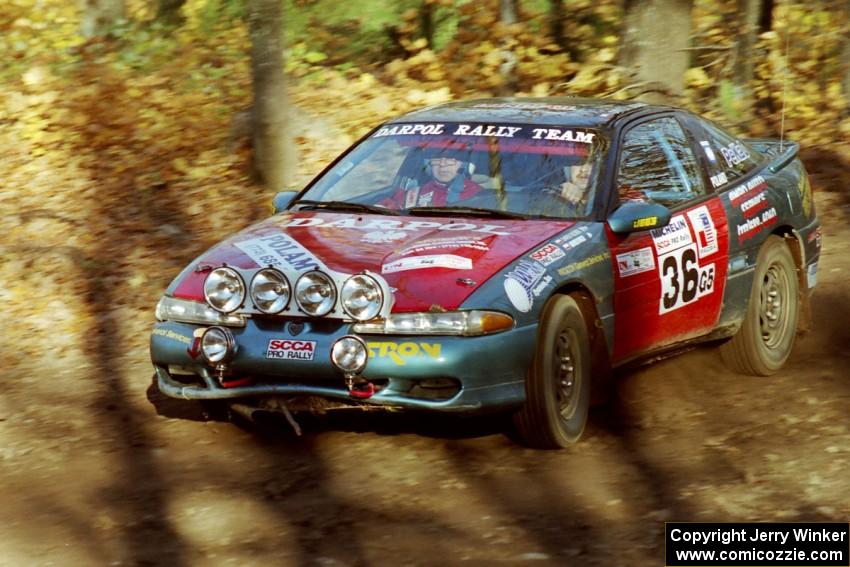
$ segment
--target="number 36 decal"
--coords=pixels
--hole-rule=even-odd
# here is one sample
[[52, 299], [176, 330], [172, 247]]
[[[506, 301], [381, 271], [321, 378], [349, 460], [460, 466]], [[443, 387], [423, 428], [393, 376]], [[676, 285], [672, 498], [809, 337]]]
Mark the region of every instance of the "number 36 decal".
[[659, 314], [663, 314], [683, 307], [714, 291], [715, 267], [714, 263], [700, 266], [697, 259], [697, 246], [692, 244], [662, 256], [658, 260], [661, 279], [661, 298], [659, 306]]

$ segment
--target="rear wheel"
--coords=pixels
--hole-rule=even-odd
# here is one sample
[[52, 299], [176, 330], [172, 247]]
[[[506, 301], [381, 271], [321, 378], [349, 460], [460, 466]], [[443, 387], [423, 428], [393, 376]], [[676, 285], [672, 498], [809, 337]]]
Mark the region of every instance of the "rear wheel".
[[514, 415], [514, 421], [519, 434], [527, 445], [538, 448], [551, 449], [565, 448], [578, 440], [582, 433], [587, 419], [590, 397], [590, 346], [586, 322], [577, 302], [571, 296], [559, 295], [551, 299], [545, 307], [542, 315], [534, 361], [526, 379], [526, 400], [524, 406]]
[[789, 356], [795, 340], [799, 307], [798, 284], [794, 260], [787, 245], [781, 237], [770, 236], [759, 251], [749, 303], [743, 324], [735, 336], [721, 347], [722, 359], [733, 369], [743, 373], [766, 376], [773, 374], [783, 365]]

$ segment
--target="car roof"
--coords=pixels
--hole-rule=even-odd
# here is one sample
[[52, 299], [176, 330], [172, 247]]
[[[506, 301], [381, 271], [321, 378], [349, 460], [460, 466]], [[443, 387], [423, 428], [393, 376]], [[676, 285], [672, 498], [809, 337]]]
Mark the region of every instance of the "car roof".
[[623, 116], [643, 109], [648, 110], [656, 108], [641, 102], [569, 97], [547, 97], [545, 98], [490, 98], [451, 102], [417, 110], [394, 118], [388, 123], [401, 123], [415, 121], [440, 122], [479, 122], [528, 123], [548, 125], [566, 125], [584, 127], [604, 127]]

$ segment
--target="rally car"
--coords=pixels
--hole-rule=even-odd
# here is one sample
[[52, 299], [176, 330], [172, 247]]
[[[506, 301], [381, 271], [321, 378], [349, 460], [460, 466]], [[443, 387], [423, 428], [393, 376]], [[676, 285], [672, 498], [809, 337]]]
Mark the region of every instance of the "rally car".
[[545, 99], [493, 99], [450, 103], [409, 113], [375, 128], [300, 192], [277, 194], [273, 216], [228, 238], [189, 264], [167, 289], [157, 307], [150, 348], [158, 387], [166, 396], [281, 411], [291, 419], [294, 410], [313, 407], [353, 406], [463, 413], [511, 411], [519, 437], [535, 448], [561, 448], [575, 442], [583, 431], [592, 397], [600, 397], [613, 368], [658, 357], [699, 341], [717, 341], [724, 360], [736, 371], [759, 375], [775, 373], [790, 355], [798, 328], [805, 324], [810, 293], [815, 285], [821, 237], [808, 179], [795, 142], [739, 139], [709, 121], [681, 109], [630, 102], [553, 98]]

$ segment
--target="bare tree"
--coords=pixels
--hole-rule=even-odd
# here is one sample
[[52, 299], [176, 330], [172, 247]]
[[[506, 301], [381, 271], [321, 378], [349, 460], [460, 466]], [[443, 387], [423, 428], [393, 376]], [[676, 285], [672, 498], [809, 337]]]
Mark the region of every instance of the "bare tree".
[[126, 8], [124, 0], [80, 0], [81, 21], [80, 30], [82, 35], [87, 38], [103, 35], [112, 26], [126, 17]]
[[252, 126], [253, 158], [252, 168], [256, 179], [275, 191], [283, 190], [288, 180], [292, 148], [287, 126], [288, 105], [285, 79], [283, 72], [283, 23], [282, 2], [278, 0], [248, 0], [248, 14], [251, 39], [251, 53], [253, 84]]
[[620, 55], [620, 64], [633, 70], [644, 91], [657, 95], [649, 98], [667, 99], [666, 93], [677, 96], [684, 92], [684, 75], [689, 63], [689, 47], [692, 0], [625, 0], [624, 11], [624, 25]]

